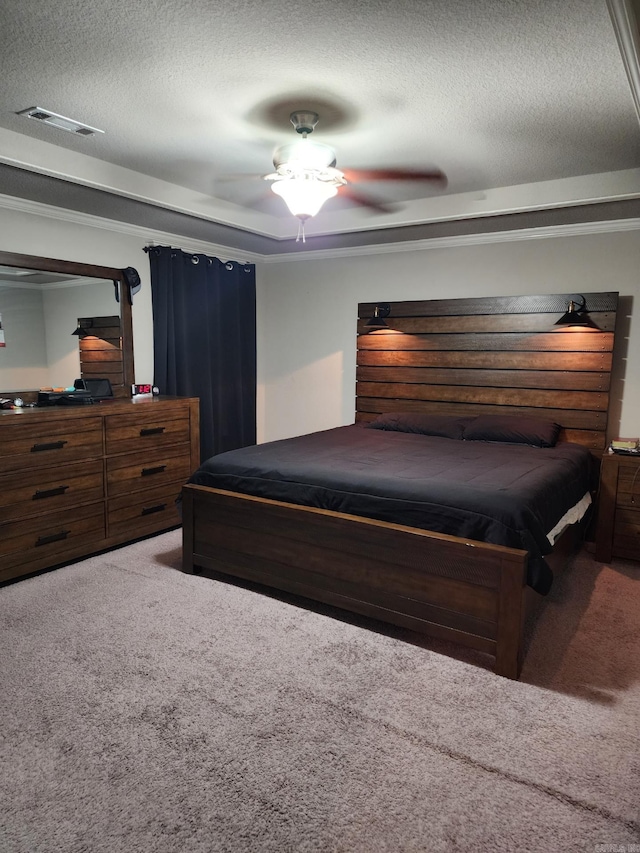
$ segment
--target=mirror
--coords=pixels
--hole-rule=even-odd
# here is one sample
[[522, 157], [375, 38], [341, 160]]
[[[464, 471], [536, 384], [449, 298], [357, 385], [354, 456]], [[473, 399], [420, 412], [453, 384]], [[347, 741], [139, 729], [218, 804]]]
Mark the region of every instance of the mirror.
[[[72, 334], [80, 318], [120, 317], [120, 339], [116, 342], [118, 365], [118, 381], [112, 383], [115, 396], [130, 396], [130, 388], [134, 380], [131, 305], [130, 271], [53, 259], [0, 252], [0, 396], [13, 398], [20, 395], [26, 402], [34, 402], [40, 387], [70, 387], [76, 378], [86, 378], [80, 358], [81, 337]], [[92, 343], [86, 339], [84, 346]]]

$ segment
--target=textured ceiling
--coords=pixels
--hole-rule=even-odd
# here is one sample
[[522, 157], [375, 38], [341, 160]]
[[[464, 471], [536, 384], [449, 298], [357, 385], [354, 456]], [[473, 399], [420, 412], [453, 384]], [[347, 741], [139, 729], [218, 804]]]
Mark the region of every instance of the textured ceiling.
[[[63, 181], [94, 189], [111, 211], [114, 195], [157, 206], [273, 240], [289, 241], [297, 224], [259, 176], [269, 171], [275, 146], [296, 140], [287, 116], [295, 108], [316, 108], [322, 117], [313, 138], [334, 146], [340, 168], [440, 167], [450, 182], [444, 195], [417, 184], [362, 183], [357, 189], [399, 203], [393, 214], [374, 214], [335, 198], [308, 225], [309, 235], [366, 232], [375, 241], [377, 230], [640, 196], [640, 124], [611, 11], [631, 13], [634, 4], [620, 0], [356, 0], [117, 0], [88, 4], [83, 0], [30, 0], [4, 5], [0, 42], [0, 163], [50, 178], [38, 189], [40, 200], [64, 206]], [[16, 115], [19, 110], [38, 105], [106, 131], [85, 139]], [[3, 182], [0, 170], [0, 192], [11, 194], [18, 180]]]

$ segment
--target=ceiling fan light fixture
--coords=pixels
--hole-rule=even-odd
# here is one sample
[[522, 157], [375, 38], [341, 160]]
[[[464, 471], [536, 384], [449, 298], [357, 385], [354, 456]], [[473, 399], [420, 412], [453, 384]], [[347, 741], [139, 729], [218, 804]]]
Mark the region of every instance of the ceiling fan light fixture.
[[303, 169], [323, 171], [335, 166], [336, 160], [335, 150], [326, 144], [314, 142], [307, 138], [303, 138], [293, 143], [280, 146], [274, 151], [273, 162], [275, 167], [294, 165]]
[[341, 171], [336, 166], [336, 154], [333, 148], [325, 144], [310, 141], [308, 137], [313, 131], [318, 121], [318, 114], [310, 110], [300, 109], [290, 114], [290, 120], [296, 131], [302, 138], [293, 143], [280, 146], [275, 149], [273, 156], [274, 172], [263, 176], [264, 180], [271, 181], [273, 192], [283, 198], [292, 214], [299, 219], [297, 243], [301, 238], [304, 243], [304, 222], [318, 213], [325, 201], [337, 195], [341, 187], [346, 187], [344, 195], [349, 201], [378, 212], [390, 212], [389, 206], [367, 196], [353, 191], [348, 185], [357, 180], [431, 181], [446, 186], [446, 178], [443, 173], [436, 169], [425, 171], [401, 169], [378, 169]]
[[312, 175], [302, 173], [297, 176], [274, 182], [271, 187], [272, 191], [284, 200], [292, 214], [300, 219], [305, 219], [315, 216], [326, 201], [337, 194], [337, 186], [333, 183], [319, 180]]

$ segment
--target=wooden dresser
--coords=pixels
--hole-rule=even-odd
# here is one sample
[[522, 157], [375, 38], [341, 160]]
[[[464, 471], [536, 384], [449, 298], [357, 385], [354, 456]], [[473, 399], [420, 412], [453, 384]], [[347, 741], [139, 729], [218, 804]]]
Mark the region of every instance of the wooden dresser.
[[196, 398], [157, 397], [107, 401], [86, 406], [41, 408], [0, 411], [0, 581], [11, 579], [174, 527], [181, 524], [175, 501], [185, 481], [199, 465], [199, 410]]
[[602, 459], [595, 556], [598, 561], [607, 562], [614, 556], [640, 561], [640, 457], [618, 454], [605, 454]]

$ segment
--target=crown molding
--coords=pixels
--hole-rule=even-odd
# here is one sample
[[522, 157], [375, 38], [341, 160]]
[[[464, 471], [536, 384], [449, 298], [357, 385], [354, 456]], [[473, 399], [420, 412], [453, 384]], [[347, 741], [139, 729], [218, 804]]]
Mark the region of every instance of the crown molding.
[[399, 253], [529, 240], [579, 236], [640, 230], [640, 218], [617, 219], [489, 232], [429, 238], [420, 240], [321, 250], [301, 250], [290, 253], [265, 255], [242, 251], [222, 245], [189, 239], [174, 234], [41, 203], [0, 194], [0, 208], [22, 212], [140, 238], [144, 246], [171, 245], [188, 252], [210, 254], [225, 260], [266, 264], [393, 253]]
[[640, 39], [638, 31], [638, 23], [630, 0], [606, 0], [630, 88], [638, 120], [640, 123]]
[[273, 239], [284, 239], [283, 223], [272, 217], [196, 191], [123, 167], [97, 159], [89, 154], [64, 148], [50, 142], [0, 127], [0, 162], [15, 168], [143, 203], [157, 206], [179, 213]]
[[[68, 279], [61, 281], [36, 283], [23, 281], [19, 279], [10, 279], [4, 280], [0, 270], [0, 283], [12, 289], [19, 289], [43, 291], [50, 292], [55, 289], [66, 289], [78, 287], [82, 287], [96, 283], [96, 282], [103, 283], [104, 279], [96, 279], [84, 277], [79, 277], [75, 279]], [[33, 273], [38, 271], [29, 271]]]
[[128, 223], [109, 219], [69, 209], [52, 206], [26, 199], [0, 194], [0, 208], [21, 212], [90, 227], [140, 238], [145, 246], [162, 245], [172, 245], [193, 253], [212, 254], [224, 261], [228, 260], [255, 263], [263, 259], [262, 255], [250, 252], [242, 252], [237, 249], [209, 242], [189, 239], [186, 246], [185, 238], [178, 235]]
[[262, 258], [262, 262], [268, 264], [309, 259], [310, 260], [379, 254], [408, 252], [509, 242], [622, 232], [640, 230], [640, 217], [623, 219], [516, 229], [508, 231], [490, 232], [442, 237], [411, 241], [335, 249], [301, 251], [294, 253], [267, 256]]

